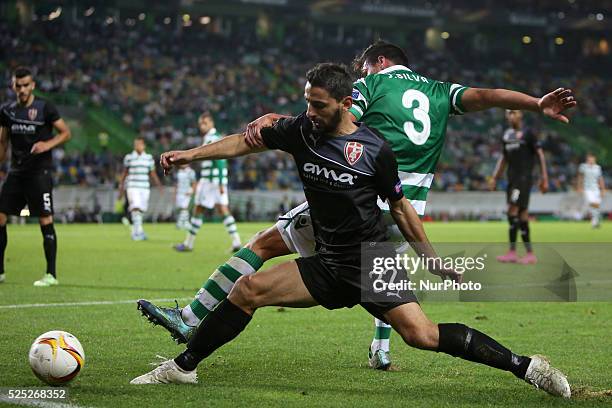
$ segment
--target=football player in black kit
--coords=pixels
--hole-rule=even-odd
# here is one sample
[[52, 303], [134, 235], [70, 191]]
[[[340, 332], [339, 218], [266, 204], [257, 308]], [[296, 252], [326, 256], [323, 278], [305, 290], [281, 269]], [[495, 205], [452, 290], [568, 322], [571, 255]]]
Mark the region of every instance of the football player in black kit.
[[[403, 301], [388, 302], [364, 301], [362, 295], [361, 269], [361, 242], [384, 241], [388, 238], [381, 211], [376, 203], [378, 195], [389, 201], [392, 215], [405, 237], [419, 255], [436, 257], [415, 211], [403, 195], [397, 173], [397, 164], [391, 149], [384, 140], [363, 124], [352, 122], [347, 110], [351, 107], [352, 79], [342, 65], [328, 63], [317, 65], [307, 73], [305, 91], [307, 111], [298, 116], [279, 120], [273, 127], [261, 131], [266, 148], [288, 151], [296, 162], [310, 207], [316, 243], [316, 255], [286, 262], [260, 272], [238, 278], [228, 297], [206, 316], [187, 345], [187, 349], [173, 360], [167, 360], [151, 371], [132, 380], [131, 384], [174, 383], [197, 383], [196, 366], [220, 347], [237, 337], [246, 327], [257, 309], [266, 306], [310, 307], [318, 305], [331, 309], [360, 305], [373, 315], [391, 324], [408, 345], [422, 349], [445, 353], [508, 371], [551, 394], [570, 397], [570, 388], [565, 376], [539, 356], [528, 357], [515, 354], [485, 334], [464, 325], [455, 323], [435, 324], [428, 319], [412, 293]], [[248, 146], [243, 133], [229, 136], [217, 142], [186, 151], [165, 152], [160, 158], [164, 170], [196, 160], [229, 158], [265, 150]], [[453, 271], [431, 271], [437, 274], [458, 278]], [[346, 153], [360, 151], [359, 157]]]
[[[542, 193], [548, 192], [548, 178], [545, 157], [536, 135], [532, 130], [524, 127], [522, 119], [522, 112], [518, 110], [506, 110], [506, 118], [510, 127], [505, 130], [502, 140], [503, 146], [503, 153], [496, 166], [491, 182], [491, 189], [495, 189], [496, 183], [507, 164], [507, 194], [510, 249], [507, 253], [497, 257], [497, 261], [527, 264], [534, 264], [538, 261], [531, 246], [528, 219], [528, 208], [530, 191], [533, 183], [532, 175], [534, 164], [537, 158], [541, 172], [539, 188]], [[521, 236], [526, 249], [526, 255], [519, 258], [516, 252], [517, 231], [520, 230]]]
[[4, 268], [4, 256], [7, 244], [7, 215], [20, 215], [21, 210], [27, 205], [31, 215], [38, 217], [43, 238], [43, 245], [47, 266], [46, 273], [43, 278], [34, 282], [34, 286], [46, 286], [57, 285], [56, 267], [57, 240], [53, 222], [52, 171], [52, 149], [70, 139], [70, 131], [54, 105], [43, 99], [33, 96], [35, 84], [31, 70], [22, 66], [14, 70], [12, 85], [17, 100], [0, 106], [0, 162], [6, 159], [9, 142], [11, 147], [11, 165], [0, 195], [0, 282], [5, 281]]

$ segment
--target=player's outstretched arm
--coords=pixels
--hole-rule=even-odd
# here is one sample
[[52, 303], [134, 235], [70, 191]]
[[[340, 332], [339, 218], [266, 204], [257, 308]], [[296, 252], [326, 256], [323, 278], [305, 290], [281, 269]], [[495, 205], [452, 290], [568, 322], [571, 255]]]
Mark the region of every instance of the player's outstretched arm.
[[564, 123], [568, 123], [569, 119], [562, 113], [565, 111], [576, 106], [577, 102], [571, 90], [563, 88], [559, 88], [539, 98], [515, 91], [504, 89], [470, 88], [463, 93], [461, 102], [466, 111], [470, 112], [483, 110], [496, 107], [515, 110], [525, 110], [542, 113], [546, 116]]
[[[392, 216], [406, 240], [419, 256], [425, 257], [427, 259], [435, 259], [439, 258], [431, 244], [424, 230], [422, 222], [410, 202], [404, 196], [400, 200], [394, 201], [389, 200], [390, 204], [390, 211]], [[461, 282], [462, 276], [454, 270], [444, 269], [434, 261], [434, 267], [430, 269], [430, 272], [443, 278], [447, 277], [457, 282]]]
[[177, 151], [171, 151], [163, 153], [160, 158], [160, 163], [163, 168], [166, 174], [175, 166], [190, 163], [194, 161], [203, 160], [226, 159], [266, 150], [266, 147], [252, 147], [247, 144], [245, 140], [245, 133], [235, 134], [223, 138], [215, 142], [197, 147], [189, 150]]

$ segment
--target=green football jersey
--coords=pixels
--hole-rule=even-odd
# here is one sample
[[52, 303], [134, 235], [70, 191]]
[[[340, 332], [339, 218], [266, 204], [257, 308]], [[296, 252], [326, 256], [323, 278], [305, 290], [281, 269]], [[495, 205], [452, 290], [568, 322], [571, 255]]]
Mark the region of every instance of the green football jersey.
[[[202, 161], [201, 165], [200, 178], [216, 184], [227, 185], [228, 181], [227, 160], [223, 159], [217, 160], [206, 160]], [[214, 127], [203, 137], [203, 144], [207, 144], [215, 142], [221, 139], [221, 136]]]
[[421, 216], [424, 212], [427, 195], [432, 183], [436, 167], [443, 147], [449, 114], [463, 114], [464, 109], [461, 103], [461, 98], [467, 87], [461, 85], [429, 79], [420, 75], [401, 65], [396, 65], [354, 82], [353, 103], [350, 112], [360, 121], [379, 132], [391, 146], [398, 163], [399, 177], [402, 183], [405, 196], [411, 201], [416, 210]]

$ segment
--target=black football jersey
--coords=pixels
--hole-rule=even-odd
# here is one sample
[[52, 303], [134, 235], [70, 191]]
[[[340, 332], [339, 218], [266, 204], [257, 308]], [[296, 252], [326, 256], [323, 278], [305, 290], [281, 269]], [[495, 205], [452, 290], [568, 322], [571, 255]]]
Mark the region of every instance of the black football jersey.
[[34, 98], [32, 105], [25, 107], [15, 101], [3, 105], [0, 109], [0, 126], [7, 128], [11, 147], [11, 172], [33, 172], [52, 168], [52, 151], [34, 155], [30, 153], [32, 147], [36, 142], [49, 140], [53, 138], [53, 123], [61, 118], [54, 104], [40, 98]]
[[332, 263], [359, 263], [360, 243], [365, 242], [384, 241], [388, 238], [381, 211], [377, 205], [377, 196], [395, 201], [403, 197], [395, 158], [391, 149], [384, 140], [362, 123], [353, 134], [340, 136], [327, 136], [313, 132], [312, 122], [303, 113], [296, 117], [278, 120], [273, 127], [262, 129], [262, 137], [267, 148], [284, 150], [294, 157], [309, 206], [315, 237], [317, 251], [321, 257]]
[[510, 128], [505, 131], [502, 139], [503, 145], [503, 154], [507, 163], [507, 175], [509, 181], [513, 181], [531, 179], [534, 165], [537, 157], [536, 153], [540, 145], [534, 132], [528, 129], [523, 129], [517, 130]]

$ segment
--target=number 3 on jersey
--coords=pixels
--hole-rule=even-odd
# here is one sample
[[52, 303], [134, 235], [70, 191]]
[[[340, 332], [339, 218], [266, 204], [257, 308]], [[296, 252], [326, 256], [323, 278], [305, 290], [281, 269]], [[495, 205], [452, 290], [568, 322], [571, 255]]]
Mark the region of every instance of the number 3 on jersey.
[[[403, 128], [405, 133], [412, 142], [416, 145], [422, 145], [426, 142], [430, 135], [431, 129], [431, 121], [429, 115], [430, 102], [427, 96], [422, 92], [410, 89], [404, 92], [402, 99], [402, 105], [408, 109], [408, 114], [410, 121], [404, 122]], [[421, 128], [420, 132], [415, 126], [415, 122], [419, 124]]]

